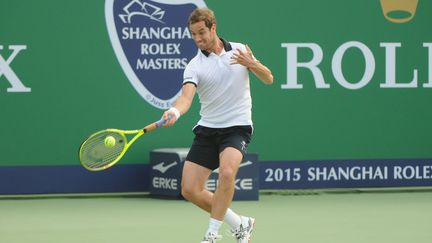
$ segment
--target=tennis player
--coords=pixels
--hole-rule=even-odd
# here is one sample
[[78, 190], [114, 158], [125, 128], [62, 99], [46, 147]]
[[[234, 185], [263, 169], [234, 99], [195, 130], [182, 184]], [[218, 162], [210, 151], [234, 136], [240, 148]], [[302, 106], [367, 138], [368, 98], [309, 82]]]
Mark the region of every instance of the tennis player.
[[[239, 243], [250, 242], [251, 233], [254, 227], [255, 218], [239, 215], [229, 208], [233, 198], [235, 187], [235, 178], [253, 132], [251, 114], [251, 100], [249, 78], [249, 72], [254, 73], [264, 84], [273, 84], [273, 77], [271, 71], [255, 58], [250, 48], [246, 45], [239, 43], [229, 42], [219, 37], [216, 30], [216, 19], [213, 11], [207, 8], [198, 8], [189, 15], [189, 28], [193, 39], [199, 49], [197, 54], [188, 64], [184, 72], [184, 80], [181, 94], [172, 107], [163, 114], [167, 126], [171, 126], [184, 114], [189, 110], [196, 92], [198, 93], [201, 106], [200, 114], [201, 118], [193, 129], [195, 137], [185, 162], [182, 174], [182, 196], [210, 214], [209, 226], [201, 243], [212, 243], [221, 238], [218, 232], [222, 222], [226, 222], [232, 229], [232, 234]], [[205, 183], [215, 168], [219, 168], [218, 186], [214, 193], [206, 190]]]

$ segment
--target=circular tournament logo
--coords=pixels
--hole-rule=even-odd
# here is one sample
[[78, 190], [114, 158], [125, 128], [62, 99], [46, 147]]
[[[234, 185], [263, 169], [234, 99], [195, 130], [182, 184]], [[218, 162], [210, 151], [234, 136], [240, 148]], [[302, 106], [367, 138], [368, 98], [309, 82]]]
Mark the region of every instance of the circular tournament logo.
[[135, 89], [147, 102], [160, 109], [165, 109], [170, 107], [180, 93], [183, 80], [183, 72], [188, 62], [196, 55], [197, 49], [188, 28], [188, 16], [195, 8], [206, 6], [203, 0], [159, 0], [155, 1], [141, 0], [106, 0], [105, 7], [105, 14], [109, 35], [116, 55], [124, 72]]

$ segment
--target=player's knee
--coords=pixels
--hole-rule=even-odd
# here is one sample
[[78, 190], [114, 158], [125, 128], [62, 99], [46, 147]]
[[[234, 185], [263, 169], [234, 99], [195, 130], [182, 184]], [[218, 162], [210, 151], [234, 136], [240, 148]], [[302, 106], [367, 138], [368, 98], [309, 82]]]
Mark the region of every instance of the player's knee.
[[194, 198], [195, 192], [195, 190], [191, 187], [187, 185], [183, 184], [182, 183], [181, 193], [184, 198], [190, 201]]
[[220, 168], [219, 171], [219, 183], [229, 183], [234, 181], [236, 174], [235, 176], [235, 171], [231, 168]]

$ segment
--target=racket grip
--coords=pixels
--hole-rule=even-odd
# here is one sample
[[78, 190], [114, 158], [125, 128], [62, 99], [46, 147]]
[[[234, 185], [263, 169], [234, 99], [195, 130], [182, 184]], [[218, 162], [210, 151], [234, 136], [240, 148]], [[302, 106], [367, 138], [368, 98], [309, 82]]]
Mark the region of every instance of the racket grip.
[[[162, 118], [156, 122], [153, 123], [147, 126], [143, 129], [145, 133], [148, 132], [149, 132], [164, 125], [167, 122]], [[168, 115], [168, 119], [171, 119], [171, 117], [172, 116]]]
[[[158, 128], [164, 125], [165, 123], [165, 121], [162, 117], [159, 121], [155, 122], [157, 128]], [[170, 119], [170, 117], [167, 118]]]

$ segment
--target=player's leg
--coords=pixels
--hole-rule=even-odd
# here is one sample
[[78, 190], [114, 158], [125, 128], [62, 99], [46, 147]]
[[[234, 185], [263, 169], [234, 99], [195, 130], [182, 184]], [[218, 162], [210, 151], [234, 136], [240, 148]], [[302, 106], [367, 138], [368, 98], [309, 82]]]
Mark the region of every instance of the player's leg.
[[[183, 169], [182, 180], [182, 194], [185, 198], [199, 207], [204, 210], [210, 213], [211, 211], [213, 199], [213, 193], [205, 189], [205, 184], [212, 171], [210, 169], [189, 161], [185, 161]], [[223, 221], [212, 218], [210, 218], [209, 222], [209, 226], [203, 239], [200, 243], [212, 243], [221, 238], [218, 234], [219, 229]]]
[[212, 171], [209, 169], [195, 163], [189, 161], [185, 161], [182, 174], [182, 195], [189, 201], [193, 203], [202, 209], [210, 213], [211, 212], [211, 208], [213, 193], [205, 189], [205, 184]]
[[220, 154], [220, 163], [219, 170], [218, 185], [213, 197], [213, 202], [211, 210], [211, 217], [217, 219], [221, 221], [223, 220], [227, 210], [231, 204], [234, 193], [235, 185], [235, 178], [240, 164], [243, 157], [242, 153], [238, 150], [231, 147], [226, 147]]
[[[250, 141], [252, 132], [252, 126], [242, 126], [233, 128], [231, 132], [224, 139], [221, 145], [222, 152], [221, 153], [221, 167], [222, 165], [222, 161], [227, 161], [227, 164], [231, 164], [234, 166], [235, 170], [232, 187], [233, 193], [235, 188], [235, 179], [238, 169], [243, 158], [246, 152], [247, 147]], [[255, 219], [250, 217], [240, 216], [236, 214], [230, 210], [227, 210], [225, 217], [225, 221], [229, 223], [232, 229], [231, 231], [236, 239], [238, 243], [249, 243], [252, 230], [253, 230]], [[232, 195], [231, 198], [232, 201]]]
[[[213, 218], [219, 219], [222, 217], [226, 221], [229, 214], [227, 211], [232, 201], [235, 188], [235, 180], [238, 169], [243, 158], [243, 154], [237, 149], [232, 147], [228, 147], [223, 150], [220, 158], [219, 177], [219, 181], [217, 189], [214, 194], [211, 214]], [[232, 228], [232, 232], [238, 243], [246, 243], [250, 242], [250, 236], [253, 229], [255, 219], [248, 217], [238, 215], [231, 211], [231, 216], [233, 220], [230, 225]]]
[[[224, 141], [221, 146], [214, 143], [216, 138], [213, 134], [218, 134], [222, 131], [205, 128], [198, 126], [194, 130], [196, 136], [186, 159], [183, 170], [182, 181], [182, 193], [184, 197], [206, 211], [211, 213], [213, 205], [215, 205], [214, 194], [205, 189], [205, 184], [213, 169], [217, 168], [223, 151], [230, 144]], [[204, 243], [213, 242], [219, 238], [218, 232], [223, 220], [229, 224], [232, 228], [237, 228], [242, 223], [242, 218], [234, 212], [221, 204], [225, 214], [219, 213], [217, 218], [210, 217], [209, 226], [203, 241]], [[235, 175], [237, 172], [242, 156], [240, 152], [240, 157], [237, 164], [233, 169], [222, 165], [222, 173], [224, 178], [233, 173], [234, 178], [231, 178], [232, 192], [229, 201], [231, 201], [234, 188]], [[237, 143], [238, 150], [247, 146], [243, 137], [235, 136], [234, 142]], [[223, 160], [229, 160], [229, 153], [225, 154]], [[239, 156], [235, 151], [236, 156]], [[227, 205], [229, 206], [230, 202]]]
[[211, 210], [211, 206], [213, 193], [206, 190], [205, 183], [212, 172], [218, 165], [218, 151], [211, 139], [210, 129], [198, 126], [194, 128], [195, 137], [184, 164], [182, 175], [182, 195], [188, 200], [209, 213]]

